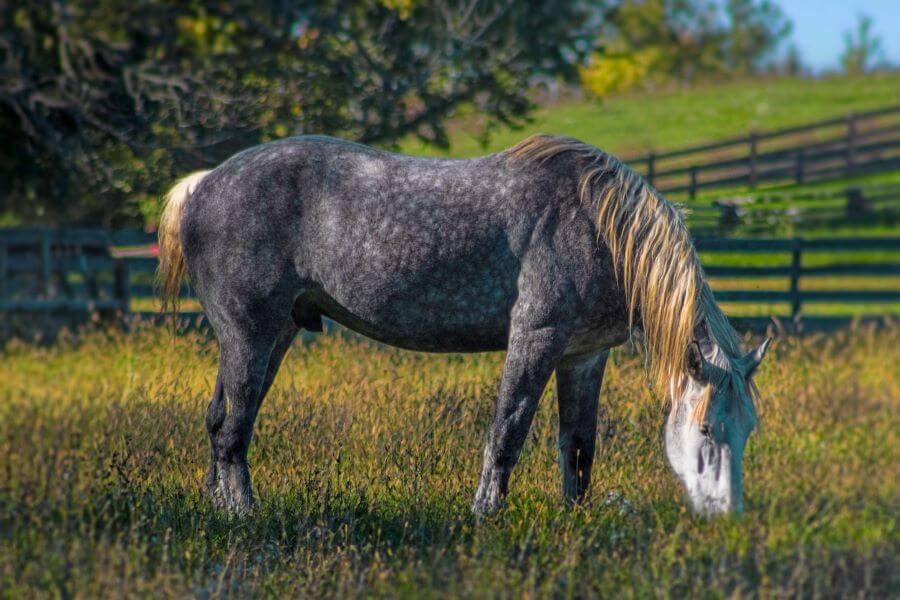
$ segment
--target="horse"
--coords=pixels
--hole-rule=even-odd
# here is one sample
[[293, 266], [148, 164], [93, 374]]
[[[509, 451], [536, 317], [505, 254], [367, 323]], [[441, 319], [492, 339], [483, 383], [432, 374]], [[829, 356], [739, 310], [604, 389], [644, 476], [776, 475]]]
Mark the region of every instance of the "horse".
[[743, 449], [757, 422], [755, 374], [769, 341], [744, 355], [738, 336], [713, 299], [680, 210], [617, 158], [576, 139], [537, 134], [502, 152], [469, 159], [442, 159], [406, 156], [326, 136], [300, 136], [274, 141], [239, 152], [212, 170], [190, 174], [168, 192], [159, 227], [159, 283], [163, 310], [175, 310], [183, 279], [188, 276], [220, 345], [219, 369], [205, 421], [212, 450], [203, 486], [217, 507], [233, 513], [251, 511], [254, 501], [247, 458], [256, 417], [287, 350], [300, 330], [321, 331], [323, 317], [381, 343], [418, 351], [439, 352], [506, 351], [495, 411], [486, 436], [482, 472], [471, 510], [480, 518], [495, 513], [504, 504], [511, 475], [546, 384], [555, 371], [559, 414], [558, 441], [563, 496], [570, 503], [582, 501], [589, 487], [596, 443], [599, 396], [609, 350], [642, 331], [649, 379], [671, 401], [664, 432], [667, 457], [695, 512], [711, 515], [743, 510]]

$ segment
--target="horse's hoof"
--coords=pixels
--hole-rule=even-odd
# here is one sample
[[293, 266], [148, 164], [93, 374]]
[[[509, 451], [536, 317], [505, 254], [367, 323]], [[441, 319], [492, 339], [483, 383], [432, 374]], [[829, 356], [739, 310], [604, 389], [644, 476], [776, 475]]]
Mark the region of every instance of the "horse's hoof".
[[243, 516], [252, 513], [254, 506], [253, 500], [249, 500], [236, 498], [234, 494], [223, 493], [220, 489], [210, 498], [217, 509], [232, 516]]
[[209, 499], [215, 503], [219, 485], [217, 476], [216, 476], [214, 471], [206, 474], [203, 481], [199, 487], [201, 495]]
[[234, 490], [229, 487], [228, 483], [219, 476], [215, 476], [214, 480], [206, 480], [200, 491], [210, 499], [215, 508], [234, 516], [239, 516], [248, 514], [252, 512], [254, 505], [253, 497], [251, 492], [247, 490]]
[[479, 490], [471, 509], [476, 518], [481, 520], [494, 515], [499, 512], [503, 505], [503, 499], [496, 489], [490, 489], [486, 491]]

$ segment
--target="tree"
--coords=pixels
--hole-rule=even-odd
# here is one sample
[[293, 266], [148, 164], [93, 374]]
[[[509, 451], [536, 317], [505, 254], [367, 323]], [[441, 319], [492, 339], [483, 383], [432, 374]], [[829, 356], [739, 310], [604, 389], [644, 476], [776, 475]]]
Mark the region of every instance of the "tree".
[[519, 124], [532, 108], [528, 93], [530, 78], [544, 73], [571, 79], [590, 50], [603, 3], [582, 1], [444, 0], [320, 0], [316, 2], [248, 1], [97, 0], [89, 4], [56, 0], [32, 0], [27, 3], [0, 3], [0, 131], [9, 149], [0, 155], [0, 189], [5, 209], [28, 221], [71, 221], [112, 225], [138, 222], [141, 212], [153, 212], [156, 197], [178, 173], [215, 162], [247, 145], [294, 133], [325, 133], [388, 146], [409, 134], [438, 145], [448, 144], [443, 122], [461, 105], [470, 104], [489, 117], [485, 136], [496, 123]]
[[607, 20], [608, 25], [603, 33], [608, 45], [620, 53], [631, 52], [646, 55], [651, 52], [657, 59], [647, 67], [647, 76], [688, 81], [695, 79], [698, 73], [720, 72], [722, 35], [717, 5], [710, 0], [624, 0], [612, 11]]
[[791, 44], [787, 49], [784, 55], [780, 61], [774, 65], [777, 73], [789, 76], [801, 76], [809, 74], [809, 68], [806, 64], [800, 51], [796, 45]]
[[762, 69], [791, 31], [791, 25], [777, 6], [768, 0], [726, 0], [722, 2], [711, 0], [625, 0], [612, 7], [601, 32], [605, 52], [596, 54], [592, 59], [590, 67], [582, 71], [582, 83], [599, 96], [646, 82], [673, 80], [682, 83], [725, 76], [744, 76]]
[[883, 56], [882, 43], [881, 38], [873, 33], [873, 22], [870, 16], [859, 14], [857, 20], [856, 32], [848, 31], [844, 33], [844, 44], [845, 48], [840, 59], [843, 69], [849, 74], [858, 74], [866, 72], [875, 66], [875, 61], [881, 60]]
[[764, 66], [765, 61], [771, 59], [783, 40], [791, 34], [792, 26], [779, 7], [768, 0], [726, 0], [725, 11], [728, 23], [725, 45], [726, 63], [728, 71], [733, 74], [744, 75], [757, 71]]

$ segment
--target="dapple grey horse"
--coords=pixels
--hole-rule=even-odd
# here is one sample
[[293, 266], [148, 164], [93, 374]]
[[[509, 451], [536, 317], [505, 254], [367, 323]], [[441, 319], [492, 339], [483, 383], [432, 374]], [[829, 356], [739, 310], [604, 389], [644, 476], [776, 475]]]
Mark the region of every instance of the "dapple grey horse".
[[542, 392], [555, 370], [559, 410], [559, 445], [564, 497], [577, 502], [588, 489], [595, 449], [599, 393], [609, 349], [626, 341], [634, 327], [643, 331], [651, 373], [672, 404], [665, 435], [669, 459], [696, 510], [711, 513], [742, 509], [742, 451], [756, 420], [752, 375], [766, 347], [742, 356], [737, 337], [712, 299], [680, 213], [621, 162], [589, 145], [567, 138], [535, 136], [507, 151], [475, 159], [449, 160], [408, 157], [328, 137], [302, 136], [269, 143], [239, 153], [212, 170], [187, 176], [170, 191], [160, 226], [160, 276], [164, 307], [174, 307], [183, 276], [187, 273], [220, 344], [220, 368], [206, 418], [212, 453], [204, 485], [218, 506], [237, 513], [251, 509], [253, 499], [247, 456], [255, 419], [284, 355], [300, 328], [320, 332], [325, 317], [380, 342], [409, 349], [433, 352], [507, 351], [495, 411], [487, 436], [483, 468], [472, 511], [481, 516], [499, 509]]

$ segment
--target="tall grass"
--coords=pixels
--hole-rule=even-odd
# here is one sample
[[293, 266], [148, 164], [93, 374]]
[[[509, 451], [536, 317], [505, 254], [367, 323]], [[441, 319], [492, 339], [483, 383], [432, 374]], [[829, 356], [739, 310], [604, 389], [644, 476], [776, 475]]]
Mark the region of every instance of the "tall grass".
[[661, 438], [665, 408], [648, 386], [639, 358], [614, 352], [603, 389], [602, 443], [589, 502], [569, 510], [560, 501], [553, 385], [546, 392], [512, 483], [507, 509], [481, 525], [468, 514], [503, 355], [432, 355], [408, 353], [332, 336], [293, 348], [260, 414], [250, 455], [259, 506], [251, 516], [233, 519], [215, 511], [198, 492], [208, 450], [201, 419], [215, 378], [216, 345], [197, 333], [175, 337], [149, 326], [130, 333], [98, 332], [47, 348], [8, 343], [0, 364], [0, 595], [86, 597], [115, 595], [278, 596], [292, 595], [451, 596], [725, 596], [763, 594], [842, 595], [861, 590], [874, 597], [897, 594], [900, 422], [900, 328], [780, 341], [758, 376], [765, 397], [761, 430], [753, 435], [746, 460], [747, 512], [743, 518], [699, 519], [686, 511], [678, 485], [666, 467]]

